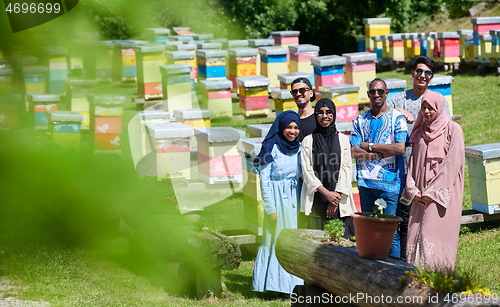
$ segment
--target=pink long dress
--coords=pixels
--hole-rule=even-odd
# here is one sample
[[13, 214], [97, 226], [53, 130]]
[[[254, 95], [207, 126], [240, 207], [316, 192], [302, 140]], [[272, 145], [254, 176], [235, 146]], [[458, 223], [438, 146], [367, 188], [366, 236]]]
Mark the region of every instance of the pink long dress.
[[[458, 244], [462, 206], [464, 179], [464, 141], [462, 129], [458, 124], [450, 120], [446, 128], [445, 157], [438, 165], [436, 175], [426, 183], [425, 176], [425, 167], [428, 142], [422, 138], [417, 142], [413, 143], [412, 153], [408, 168], [407, 183], [401, 198], [403, 204], [412, 204], [408, 228], [407, 249], [407, 261], [412, 264], [430, 269], [454, 269]], [[414, 196], [420, 191], [421, 195], [430, 197], [433, 201], [427, 205], [414, 200]]]

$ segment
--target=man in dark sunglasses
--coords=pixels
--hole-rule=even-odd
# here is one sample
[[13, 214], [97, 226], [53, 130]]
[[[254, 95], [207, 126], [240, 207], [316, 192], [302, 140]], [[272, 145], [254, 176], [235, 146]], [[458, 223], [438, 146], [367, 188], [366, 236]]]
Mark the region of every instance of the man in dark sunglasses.
[[314, 109], [311, 103], [316, 99], [315, 94], [312, 86], [309, 79], [304, 77], [300, 77], [291, 82], [291, 93], [294, 100], [297, 105], [298, 109], [298, 114], [301, 120], [302, 129], [300, 129], [299, 138], [300, 142], [306, 136], [312, 133], [316, 128], [316, 121], [314, 115]]
[[[386, 105], [386, 99], [388, 95], [386, 82], [376, 77], [369, 85], [368, 96], [370, 100], [371, 109], [358, 116], [353, 124], [353, 130], [350, 136], [352, 158], [356, 159], [357, 178], [362, 212], [372, 212], [375, 200], [381, 198], [387, 203], [385, 214], [397, 215], [400, 209], [399, 196], [405, 181], [405, 173], [403, 153], [405, 152], [405, 144], [408, 136], [406, 119], [400, 112]], [[388, 254], [400, 259], [400, 247], [399, 232], [396, 231], [391, 249]]]
[[[404, 92], [396, 94], [387, 101], [387, 105], [398, 110], [406, 117], [408, 125], [408, 132], [410, 135], [413, 128], [413, 123], [421, 109], [421, 97], [429, 90], [428, 88], [429, 84], [433, 78], [437, 65], [432, 59], [425, 56], [420, 56], [415, 59], [415, 65], [412, 71], [413, 88]], [[401, 258], [406, 261], [406, 242], [409, 214], [411, 206], [403, 205], [401, 214], [404, 221], [400, 224], [401, 246]], [[405, 165], [405, 169], [406, 171], [411, 151], [411, 147], [408, 146], [404, 155]], [[451, 117], [447, 100], [445, 97], [446, 110], [448, 117]]]

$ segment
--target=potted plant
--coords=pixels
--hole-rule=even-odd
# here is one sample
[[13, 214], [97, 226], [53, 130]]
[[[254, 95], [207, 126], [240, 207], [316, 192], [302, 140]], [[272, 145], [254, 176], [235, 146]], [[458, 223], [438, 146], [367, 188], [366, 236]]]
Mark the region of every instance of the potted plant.
[[355, 229], [356, 244], [359, 256], [366, 259], [375, 259], [384, 260], [386, 257], [392, 245], [395, 230], [397, 229], [399, 222], [402, 222], [402, 218], [390, 215], [383, 212], [387, 205], [383, 199], [379, 198], [375, 202], [373, 213], [365, 212], [352, 213], [351, 216], [353, 218]]

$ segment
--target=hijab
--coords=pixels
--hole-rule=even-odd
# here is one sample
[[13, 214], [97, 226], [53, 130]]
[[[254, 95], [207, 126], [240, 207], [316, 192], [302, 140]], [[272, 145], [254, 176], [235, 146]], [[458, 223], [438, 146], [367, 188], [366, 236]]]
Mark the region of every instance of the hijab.
[[423, 138], [428, 144], [427, 148], [425, 169], [426, 173], [426, 180], [428, 181], [437, 174], [438, 163], [444, 159], [446, 155], [445, 151], [446, 139], [445, 133], [450, 120], [446, 113], [446, 108], [444, 98], [439, 92], [429, 91], [422, 96], [422, 104], [425, 100], [436, 112], [431, 122], [427, 122], [421, 111], [419, 113], [410, 137], [410, 142], [414, 143]]
[[[336, 120], [336, 107], [333, 101], [327, 98], [322, 98], [315, 104], [315, 117], [317, 126], [312, 135], [313, 141], [312, 157], [313, 165], [313, 169], [317, 178], [321, 181], [324, 187], [331, 191], [335, 191], [335, 190], [339, 175], [341, 162], [341, 151], [338, 133], [335, 122]], [[327, 127], [322, 127], [318, 120], [321, 118], [316, 115], [320, 108], [327, 107], [333, 112], [332, 123]], [[321, 193], [325, 201], [327, 201]], [[322, 116], [327, 116], [326, 114]]]
[[283, 133], [284, 129], [292, 122], [295, 122], [301, 130], [301, 123], [300, 118], [296, 112], [292, 111], [285, 111], [278, 116], [273, 123], [262, 144], [261, 150], [255, 162], [261, 165], [266, 165], [274, 161], [274, 160], [271, 154], [273, 148], [275, 144], [278, 146], [280, 151], [286, 155], [291, 155], [297, 153], [300, 148], [300, 143], [297, 136], [294, 141], [287, 140]]

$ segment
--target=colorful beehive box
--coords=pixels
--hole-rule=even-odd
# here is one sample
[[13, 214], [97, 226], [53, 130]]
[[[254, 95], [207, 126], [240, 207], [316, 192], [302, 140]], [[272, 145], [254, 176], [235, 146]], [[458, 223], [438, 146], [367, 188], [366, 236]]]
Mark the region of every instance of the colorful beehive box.
[[165, 47], [162, 45], [153, 45], [149, 46], [138, 46], [133, 48], [136, 55], [137, 85], [138, 92], [139, 96], [147, 100], [156, 99], [160, 99], [163, 97], [162, 90], [162, 75], [160, 71], [160, 66], [164, 65], [166, 61], [164, 54]]
[[359, 114], [359, 97], [360, 87], [357, 85], [347, 84], [342, 85], [324, 86], [320, 86], [319, 90], [322, 98], [328, 98], [335, 102], [336, 108], [336, 119], [340, 121], [351, 121], [357, 118]]
[[20, 92], [22, 99], [26, 101], [26, 95], [40, 95], [46, 93], [46, 85], [47, 79], [48, 67], [42, 66], [26, 66], [21, 68], [19, 72], [20, 80]]
[[238, 86], [238, 94], [241, 112], [244, 116], [263, 115], [269, 114], [269, 97], [268, 90], [270, 82], [269, 78], [262, 76], [252, 76], [248, 77], [239, 77], [235, 79]]
[[402, 34], [388, 34], [387, 37], [389, 41], [389, 57], [392, 62], [404, 62], [404, 45], [403, 43]]
[[8, 93], [6, 94], [0, 94], [0, 130], [8, 130], [17, 127], [19, 123], [19, 118], [21, 114], [25, 112], [25, 105], [21, 101], [21, 96], [16, 94]]
[[254, 124], [250, 125], [247, 125], [246, 130], [246, 131], [250, 137], [251, 138], [265, 138], [270, 129], [272, 125], [273, 124]]
[[58, 111], [58, 106], [61, 101], [61, 96], [57, 94], [31, 94], [27, 96], [27, 100], [29, 104], [29, 108], [30, 112], [33, 112], [33, 121], [35, 129], [48, 129], [48, 122], [45, 116], [45, 111]]
[[428, 56], [428, 34], [426, 33], [419, 33], [418, 36], [418, 38], [420, 42], [420, 55], [423, 56]]
[[[341, 55], [346, 58], [346, 80], [348, 84], [358, 85], [360, 88], [360, 93], [366, 93], [368, 89], [366, 85], [366, 81], [372, 81], [376, 76], [376, 54], [371, 52], [363, 52], [359, 53], [346, 53]], [[368, 101], [368, 97], [364, 96], [360, 97], [360, 101]]]
[[206, 33], [204, 34], [197, 34], [193, 35], [193, 38], [196, 40], [210, 40], [214, 38], [214, 34], [210, 33]]
[[44, 114], [48, 122], [48, 133], [52, 138], [55, 143], [64, 148], [76, 149], [80, 149], [81, 141], [81, 123], [84, 117], [80, 113], [72, 111], [54, 111], [46, 110]]
[[264, 212], [262, 204], [262, 198], [260, 184], [260, 179], [259, 170], [254, 166], [254, 161], [260, 151], [264, 138], [249, 138], [238, 141], [237, 148], [242, 160], [242, 171], [245, 184], [243, 188], [244, 215], [245, 223], [245, 228], [256, 235], [262, 236], [263, 232], [263, 220]]
[[160, 70], [162, 77], [163, 107], [164, 110], [173, 114], [174, 110], [179, 109], [191, 109], [193, 106], [193, 89], [191, 76], [192, 68], [189, 64], [175, 64], [171, 65], [160, 66]]
[[136, 81], [136, 56], [133, 48], [137, 45], [131, 41], [125, 40], [113, 40], [114, 45], [113, 56], [113, 81], [127, 82], [132, 81], [130, 82]]
[[300, 77], [307, 78], [311, 83], [314, 87], [314, 82], [313, 77], [311, 74], [303, 72], [289, 72], [291, 73], [282, 74], [278, 74], [278, 79], [280, 83], [280, 89], [286, 89], [291, 90], [291, 83], [296, 79]]
[[151, 146], [150, 151], [156, 152], [156, 168], [155, 172], [159, 180], [166, 178], [170, 178], [191, 179], [191, 156], [189, 147], [190, 143], [190, 139], [193, 134], [192, 128], [180, 122], [173, 122], [169, 123], [154, 123], [145, 125], [145, 129], [150, 139], [147, 143]]
[[366, 49], [365, 51], [373, 52], [374, 48], [374, 44], [370, 37], [391, 34], [390, 30], [391, 18], [363, 18], [363, 22], [365, 29], [365, 45]]
[[391, 50], [390, 45], [390, 41], [388, 37], [388, 35], [382, 35], [381, 37], [380, 35], [382, 46], [382, 58], [378, 61], [382, 64], [386, 64], [391, 62], [390, 52]]
[[310, 74], [311, 78], [312, 85], [314, 86], [314, 68], [310, 59], [318, 57], [319, 53], [319, 46], [307, 44], [302, 44], [300, 45], [296, 45], [288, 46], [289, 50], [290, 58], [290, 72], [302, 72]]
[[412, 34], [417, 34], [415, 33], [402, 33], [403, 47], [403, 51], [405, 60], [405, 64], [409, 64], [412, 63], [414, 58], [413, 53], [413, 43]]
[[316, 91], [319, 91], [319, 86], [324, 86], [339, 85], [344, 84], [344, 66], [346, 63], [346, 58], [341, 56], [335, 55], [329, 55], [325, 56], [321, 56], [311, 59], [314, 69], [314, 74]]
[[211, 120], [214, 116], [213, 110], [203, 109], [185, 109], [183, 110], [174, 110], [175, 121], [183, 123], [193, 129], [193, 136], [191, 137], [190, 148], [190, 152], [197, 152], [197, 140], [194, 134], [194, 128], [207, 128], [211, 127]]
[[87, 51], [84, 57], [84, 66], [86, 70], [86, 73], [89, 79], [94, 79], [100, 81], [111, 81], [113, 74], [113, 66], [114, 60], [113, 56], [114, 50], [114, 43], [111, 41], [101, 41], [87, 45]]
[[412, 61], [417, 57], [422, 55], [422, 48], [420, 38], [423, 35], [425, 35], [425, 33], [412, 33], [411, 35], [410, 33], [410, 38], [412, 41], [412, 52], [411, 57], [412, 55]]
[[274, 102], [274, 108], [276, 112], [276, 116], [283, 112], [288, 110], [297, 111], [297, 105], [294, 100], [293, 97], [288, 89], [273, 89], [273, 91], [271, 91], [271, 96]]
[[190, 77], [194, 81], [197, 77], [197, 65], [196, 54], [195, 52], [187, 51], [168, 51], [164, 53], [167, 60], [167, 64], [170, 65], [186, 64], [190, 66], [191, 66], [191, 70]]
[[232, 90], [237, 91], [238, 86], [236, 82], [236, 78], [241, 77], [249, 77], [257, 75], [257, 63], [258, 49], [254, 48], [233, 48], [228, 50], [229, 59], [228, 64], [228, 69], [229, 77], [228, 79], [232, 81]]
[[260, 62], [261, 66], [260, 69], [261, 75], [268, 77], [270, 80], [270, 88], [279, 88], [278, 74], [289, 73], [288, 48], [286, 48], [275, 46], [270, 47], [259, 47]]
[[226, 65], [227, 51], [215, 49], [207, 50], [197, 50], [196, 54], [197, 58], [198, 66], [198, 83], [202, 80], [209, 80], [226, 79]]
[[191, 32], [191, 28], [189, 27], [174, 27], [172, 28], [174, 32], [178, 35], [183, 34], [189, 34], [194, 32]]
[[495, 214], [500, 213], [500, 143], [494, 143], [465, 147], [465, 153], [468, 164], [472, 205], [473, 209], [488, 214]]
[[476, 58], [476, 62], [488, 64], [493, 63], [492, 58], [491, 52], [492, 48], [492, 36], [489, 34], [480, 34], [479, 37], [481, 52], [481, 56], [480, 58]]
[[437, 32], [431, 32], [427, 33], [427, 40], [428, 44], [427, 49], [427, 54], [426, 56], [435, 60], [435, 55], [438, 54], [439, 48], [439, 42], [437, 39]]
[[87, 99], [87, 95], [93, 95], [98, 84], [98, 80], [82, 80], [69, 79], [65, 80], [66, 94], [66, 110], [70, 111], [74, 111], [79, 113], [83, 116], [81, 124], [81, 130], [88, 130], [90, 123], [90, 112], [89, 103]]
[[[137, 113], [133, 118], [135, 125], [137, 140], [135, 144], [139, 147], [137, 150], [141, 152], [142, 156], [145, 156], [148, 152], [148, 148], [152, 148], [148, 143], [150, 140], [148, 136], [149, 134], [147, 131], [147, 124], [160, 124], [169, 123], [171, 115], [169, 112], [161, 110], [145, 110]], [[129, 130], [129, 138], [130, 136], [130, 128]]]
[[92, 95], [88, 95], [88, 99], [90, 107], [90, 143], [95, 153], [116, 153], [121, 154], [122, 128], [122, 124], [123, 108], [127, 97], [113, 94], [94, 94]]
[[42, 55], [40, 59], [41, 64], [49, 67], [48, 79], [46, 83], [46, 92], [54, 94], [64, 94], [64, 80], [68, 79], [68, 49], [64, 47], [42, 47]]
[[274, 41], [274, 46], [287, 47], [291, 45], [298, 45], [299, 41], [300, 31], [274, 31], [270, 33], [271, 37]]
[[373, 51], [377, 56], [377, 61], [380, 62], [382, 61], [382, 51], [383, 49], [382, 40], [381, 36], [373, 36], [371, 38], [373, 42]]
[[170, 29], [164, 28], [146, 28], [144, 31], [144, 38], [149, 41], [152, 42], [167, 42], [169, 41]]
[[363, 35], [357, 35], [355, 37], [357, 44], [357, 50], [358, 52], [362, 52], [366, 51], [365, 48], [365, 36]]
[[[388, 94], [387, 100], [391, 98], [393, 96], [398, 93], [404, 92], [406, 87], [406, 80], [395, 78], [390, 78], [388, 79], [384, 79], [385, 82], [387, 86]], [[367, 81], [367, 86], [368, 86], [371, 81]]]
[[228, 40], [224, 42], [223, 41], [222, 47], [223, 49], [228, 50], [234, 48], [244, 48], [249, 46], [248, 40]]
[[209, 128], [199, 128], [195, 129], [195, 133], [198, 143], [198, 178], [207, 183], [212, 184], [234, 182], [242, 183], [242, 160], [236, 147], [239, 140], [245, 137], [244, 131], [231, 127], [213, 127]]
[[469, 53], [468, 55], [469, 50], [470, 49], [466, 48], [465, 42], [471, 40], [473, 34], [473, 30], [469, 29], [458, 29], [457, 32], [459, 36], [459, 43], [460, 49], [459, 47], [460, 53], [460, 59], [465, 61], [466, 58], [470, 57]]
[[441, 32], [437, 34], [440, 44], [441, 51], [440, 54], [440, 62], [445, 63], [456, 63], [460, 62], [460, 35], [456, 32]]
[[232, 117], [233, 114], [232, 109], [231, 91], [232, 83], [229, 79], [220, 79], [218, 80], [204, 80], [199, 83], [201, 90], [202, 90], [203, 100], [202, 102], [203, 108], [208, 109], [213, 111], [215, 117]]
[[[249, 47], [253, 48], [266, 47], [273, 46], [274, 44], [274, 40], [272, 39], [248, 39]], [[256, 74], [257, 75], [261, 75], [260, 69], [261, 67], [261, 63], [260, 56], [257, 56], [256, 67], [257, 67]]]
[[13, 72], [12, 68], [4, 66], [5, 67], [0, 67], [0, 95], [14, 94], [14, 91], [13, 76]]
[[428, 86], [429, 90], [436, 91], [440, 93], [445, 97], [448, 102], [449, 110], [451, 115], [453, 115], [453, 109], [452, 94], [451, 83], [453, 82], [453, 78], [452, 76], [442, 75], [434, 75], [433, 79], [431, 81]]
[[491, 57], [493, 61], [493, 63], [500, 63], [499, 59], [500, 57], [500, 46], [499, 42], [500, 38], [500, 30], [490, 30], [490, 34], [492, 37]]

